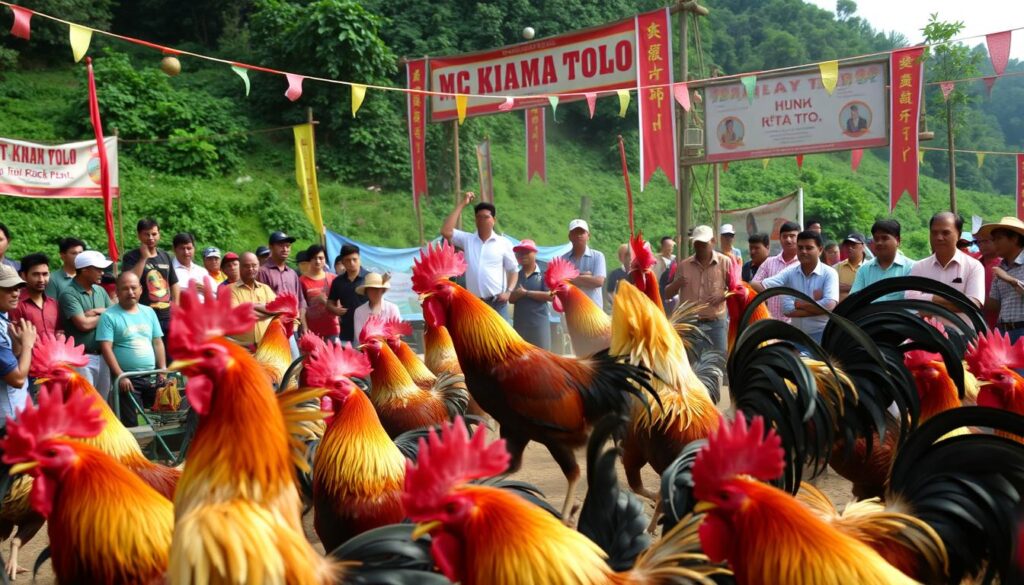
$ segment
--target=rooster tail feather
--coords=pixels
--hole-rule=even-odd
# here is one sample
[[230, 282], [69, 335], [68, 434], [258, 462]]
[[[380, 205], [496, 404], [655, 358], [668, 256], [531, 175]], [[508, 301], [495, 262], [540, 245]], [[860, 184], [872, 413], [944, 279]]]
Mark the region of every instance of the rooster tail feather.
[[661, 505], [662, 517], [658, 520], [663, 527], [663, 532], [668, 534], [683, 518], [692, 513], [697, 500], [693, 495], [694, 483], [692, 473], [692, 468], [698, 454], [708, 442], [705, 438], [688, 443], [674, 462], [661, 473]]
[[588, 420], [596, 420], [610, 412], [629, 413], [633, 406], [630, 395], [640, 400], [649, 411], [650, 403], [645, 393], [649, 393], [660, 406], [661, 400], [650, 383], [651, 374], [649, 369], [642, 366], [626, 363], [619, 358], [611, 356], [606, 349], [586, 359], [594, 369], [589, 387], [581, 388], [581, 395], [583, 400], [585, 415]]
[[321, 388], [299, 388], [277, 394], [278, 405], [284, 419], [289, 438], [289, 444], [294, 464], [300, 471], [308, 473], [310, 469], [308, 442], [321, 439], [324, 431], [324, 420], [329, 414], [321, 410], [320, 399], [328, 390]]
[[338, 560], [344, 573], [336, 583], [388, 583], [392, 585], [444, 585], [450, 583], [444, 576], [433, 572], [434, 562], [430, 550], [430, 539], [426, 537], [413, 541], [411, 537], [414, 524], [395, 524], [372, 529], [350, 539], [328, 554]]
[[697, 361], [693, 365], [694, 372], [698, 379], [707, 390], [710, 398], [715, 405], [721, 400], [721, 389], [724, 379], [724, 374], [726, 363], [726, 356], [722, 351], [708, 350], [697, 357]]
[[704, 332], [700, 329], [698, 321], [699, 312], [706, 307], [702, 304], [683, 302], [674, 309], [669, 319], [671, 324], [682, 340], [686, 349], [691, 351], [700, 344], [709, 344], [710, 340]]
[[469, 404], [469, 396], [464, 375], [445, 372], [441, 372], [437, 377], [431, 393], [439, 397], [445, 406], [450, 420], [465, 414]]
[[690, 515], [685, 518], [639, 557], [629, 574], [635, 582], [656, 585], [698, 584], [705, 585], [715, 585], [717, 576], [726, 577], [731, 576], [731, 572], [723, 566], [714, 564], [702, 551], [698, 533], [698, 529], [703, 519], [703, 515], [694, 516]]

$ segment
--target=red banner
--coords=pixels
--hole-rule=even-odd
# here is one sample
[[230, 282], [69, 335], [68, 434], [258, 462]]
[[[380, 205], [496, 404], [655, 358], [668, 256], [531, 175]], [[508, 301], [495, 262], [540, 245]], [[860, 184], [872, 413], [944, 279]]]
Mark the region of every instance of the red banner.
[[639, 98], [640, 156], [641, 192], [659, 167], [673, 185], [677, 185], [675, 110], [671, 87], [673, 82], [671, 32], [669, 8], [636, 16], [637, 76], [637, 86]]
[[[101, 191], [103, 196], [103, 204], [105, 220], [106, 233], [108, 241], [108, 254], [111, 260], [115, 262], [119, 259], [119, 252], [114, 231], [114, 223], [112, 211], [112, 204], [111, 179], [109, 169], [109, 163], [106, 148], [98, 148], [98, 159]], [[87, 58], [87, 67], [90, 118], [94, 129], [97, 145], [105, 145], [93, 71], [91, 58]]]
[[527, 182], [530, 182], [535, 175], [539, 175], [541, 180], [546, 183], [546, 139], [545, 112], [544, 108], [534, 108], [525, 110], [526, 136], [526, 154]]
[[[417, 93], [407, 93], [408, 119], [408, 129], [412, 170], [412, 190], [415, 209], [419, 209], [421, 196], [428, 196], [425, 151], [426, 95]], [[422, 90], [426, 88], [427, 77], [426, 70], [426, 59], [407, 62], [407, 85], [408, 89]]]
[[1017, 176], [1016, 193], [1016, 215], [1018, 219], [1024, 219], [1024, 154], [1018, 154], [1016, 157]]
[[890, 160], [890, 212], [894, 209], [904, 192], [908, 192], [915, 205], [918, 205], [919, 172], [918, 143], [918, 127], [923, 68], [921, 60], [923, 48], [919, 47], [892, 52], [890, 65], [891, 125]]

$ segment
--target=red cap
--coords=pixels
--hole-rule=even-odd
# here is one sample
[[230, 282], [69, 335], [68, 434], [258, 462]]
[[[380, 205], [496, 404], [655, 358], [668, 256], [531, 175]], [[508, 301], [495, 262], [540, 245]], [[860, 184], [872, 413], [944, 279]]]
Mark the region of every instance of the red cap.
[[235, 253], [233, 252], [229, 252], [224, 255], [223, 260], [224, 261], [239, 260], [239, 256]]
[[520, 241], [520, 242], [517, 246], [513, 247], [513, 253], [528, 252], [539, 252], [534, 241], [529, 239], [525, 239]]

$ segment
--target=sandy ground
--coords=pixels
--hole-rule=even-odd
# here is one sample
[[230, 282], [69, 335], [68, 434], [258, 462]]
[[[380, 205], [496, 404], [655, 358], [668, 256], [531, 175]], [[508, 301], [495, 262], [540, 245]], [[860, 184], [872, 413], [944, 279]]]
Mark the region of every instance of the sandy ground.
[[[560, 509], [565, 496], [567, 485], [563, 475], [544, 447], [534, 443], [527, 448], [522, 469], [513, 478], [531, 483], [540, 489], [551, 504]], [[843, 504], [852, 499], [849, 482], [831, 472], [828, 472], [813, 482], [821, 489], [837, 504]], [[22, 550], [20, 557], [20, 565], [30, 570], [39, 554], [48, 543], [45, 526]], [[41, 569], [35, 582], [39, 585], [50, 585], [56, 582], [48, 561]], [[304, 519], [307, 536], [314, 542], [318, 550], [323, 550], [312, 528], [312, 514], [308, 514]], [[643, 475], [645, 485], [653, 489], [658, 487], [659, 478], [650, 468], [646, 468]], [[576, 456], [583, 470], [582, 476], [585, 480], [586, 474], [585, 465], [586, 461], [585, 451], [581, 450]], [[576, 491], [576, 500], [582, 502], [586, 490], [585, 485], [579, 484]], [[31, 573], [23, 573], [15, 582], [32, 583]], [[719, 408], [723, 410], [728, 407], [729, 401], [726, 389]], [[9, 558], [9, 542], [2, 544], [5, 559]], [[620, 482], [624, 489], [628, 489], [620, 467]], [[648, 514], [653, 510], [653, 506], [648, 506]]]

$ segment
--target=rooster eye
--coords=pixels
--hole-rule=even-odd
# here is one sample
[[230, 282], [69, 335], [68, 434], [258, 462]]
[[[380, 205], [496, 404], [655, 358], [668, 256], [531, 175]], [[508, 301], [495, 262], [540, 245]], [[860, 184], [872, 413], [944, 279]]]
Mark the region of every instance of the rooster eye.
[[449, 502], [445, 507], [445, 509], [446, 513], [451, 514], [455, 514], [458, 510], [458, 505], [454, 502]]
[[721, 500], [728, 502], [731, 496], [730, 492], [729, 492], [725, 490], [721, 490], [718, 495]]
[[211, 348], [208, 348], [203, 351], [204, 358], [211, 358], [215, 357], [216, 352]]
[[57, 454], [57, 450], [54, 448], [50, 448], [45, 452], [46, 456], [51, 457], [55, 457]]

